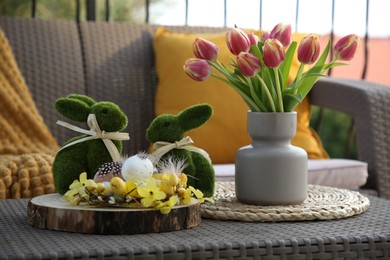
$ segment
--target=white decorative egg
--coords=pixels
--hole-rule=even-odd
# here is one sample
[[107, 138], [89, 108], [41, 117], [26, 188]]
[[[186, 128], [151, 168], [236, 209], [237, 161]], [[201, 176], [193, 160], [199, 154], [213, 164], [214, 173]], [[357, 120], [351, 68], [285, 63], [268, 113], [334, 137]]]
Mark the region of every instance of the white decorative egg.
[[154, 169], [153, 165], [151, 161], [151, 160], [144, 156], [134, 155], [125, 160], [123, 163], [121, 171], [123, 179], [126, 181], [130, 180], [134, 180], [138, 182], [146, 180], [148, 177], [152, 176]]

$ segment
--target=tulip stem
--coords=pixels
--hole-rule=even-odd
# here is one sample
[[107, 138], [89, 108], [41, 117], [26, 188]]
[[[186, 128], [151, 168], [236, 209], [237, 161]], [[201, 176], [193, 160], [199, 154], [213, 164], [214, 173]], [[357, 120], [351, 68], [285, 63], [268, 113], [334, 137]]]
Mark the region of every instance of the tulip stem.
[[258, 75], [256, 75], [258, 79], [260, 82], [261, 86], [266, 94], [267, 97], [269, 101], [271, 108], [273, 112], [276, 112], [275, 105], [270, 92], [263, 79]]
[[209, 62], [210, 65], [222, 74], [229, 80], [233, 82], [236, 81], [241, 81], [231, 75], [234, 75], [234, 73], [229, 70], [229, 69], [218, 61], [217, 60], [217, 64], [215, 64], [211, 62]]
[[253, 109], [256, 111], [260, 112], [261, 110], [257, 104], [246, 94], [232, 82], [226, 79], [221, 77], [214, 74], [210, 75], [224, 82], [230, 86], [236, 91], [237, 91], [239, 95], [243, 98], [250, 107], [252, 111]]
[[306, 64], [301, 63], [299, 67], [298, 71], [296, 75], [295, 80], [299, 80], [302, 76], [303, 69], [305, 65]]
[[246, 77], [245, 78], [250, 88], [250, 92], [253, 99], [256, 104], [260, 107], [261, 111], [266, 112], [268, 112], [267, 111], [266, 107], [262, 104], [262, 102], [257, 94], [251, 81], [250, 78]]
[[293, 91], [293, 95], [294, 94], [296, 95], [301, 84], [300, 78], [301, 79], [302, 77], [303, 67], [304, 69], [305, 64], [301, 63], [299, 67], [298, 71], [294, 80], [295, 84]]
[[227, 71], [229, 74], [233, 74], [235, 73], [226, 66], [222, 64], [219, 60], [216, 60], [216, 62], [219, 66], [220, 67]]
[[278, 112], [284, 112], [283, 104], [282, 95], [281, 85], [279, 79], [279, 73], [277, 68], [274, 68], [275, 79], [277, 92], [278, 97], [279, 109], [280, 111]]

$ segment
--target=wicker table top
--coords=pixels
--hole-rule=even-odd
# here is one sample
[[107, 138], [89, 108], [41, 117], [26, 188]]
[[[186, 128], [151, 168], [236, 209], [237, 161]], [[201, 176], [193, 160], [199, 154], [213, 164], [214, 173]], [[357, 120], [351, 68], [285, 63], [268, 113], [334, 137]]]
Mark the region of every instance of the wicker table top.
[[336, 220], [321, 220], [298, 222], [275, 222], [266, 223], [235, 221], [225, 221], [202, 219], [202, 223], [197, 227], [192, 229], [174, 232], [131, 235], [86, 235], [80, 234], [38, 229], [29, 226], [27, 222], [27, 200], [0, 200], [0, 259], [30, 259], [65, 258], [70, 259], [91, 257], [100, 259], [104, 257], [117, 258], [121, 256], [126, 259], [134, 259], [138, 257], [145, 259], [179, 259], [250, 258], [258, 256], [279, 256], [275, 259], [332, 259], [390, 259], [390, 201], [370, 196], [370, 206], [364, 213], [350, 217]]

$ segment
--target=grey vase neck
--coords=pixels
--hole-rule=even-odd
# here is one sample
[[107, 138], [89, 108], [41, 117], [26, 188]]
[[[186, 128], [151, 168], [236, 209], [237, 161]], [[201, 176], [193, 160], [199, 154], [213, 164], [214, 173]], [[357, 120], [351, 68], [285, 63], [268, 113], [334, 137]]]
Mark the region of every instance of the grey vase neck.
[[297, 112], [256, 112], [248, 111], [247, 128], [248, 133], [252, 140], [252, 146], [268, 145], [269, 143], [281, 145], [290, 145], [292, 138], [296, 135], [297, 117]]

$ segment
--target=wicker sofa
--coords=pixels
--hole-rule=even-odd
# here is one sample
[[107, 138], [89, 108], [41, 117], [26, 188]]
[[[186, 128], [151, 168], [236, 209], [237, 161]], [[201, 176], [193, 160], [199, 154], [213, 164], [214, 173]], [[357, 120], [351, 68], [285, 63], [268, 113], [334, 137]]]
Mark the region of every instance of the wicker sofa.
[[[53, 108], [54, 102], [57, 98], [73, 92], [88, 94], [98, 100], [109, 99], [119, 105], [128, 116], [130, 124], [127, 131], [135, 138], [125, 144], [125, 153], [130, 154], [147, 149], [149, 144], [145, 139], [145, 131], [154, 116], [154, 99], [157, 83], [157, 77], [154, 63], [153, 36], [157, 26], [122, 23], [88, 22], [45, 21], [26, 18], [0, 17], [0, 26], [5, 33], [12, 47], [19, 66], [41, 114], [59, 144], [74, 136], [73, 132], [55, 125], [59, 115]], [[350, 114], [355, 121], [359, 160], [368, 166], [368, 177], [364, 188], [375, 190], [381, 197], [390, 198], [390, 124], [390, 107], [387, 103], [390, 98], [390, 88], [369, 82], [338, 79], [324, 79], [317, 83], [310, 95], [311, 103], [317, 105], [330, 108]], [[170, 27], [179, 32], [222, 32], [223, 28], [206, 28]], [[326, 171], [327, 165], [323, 162], [322, 166]]]

